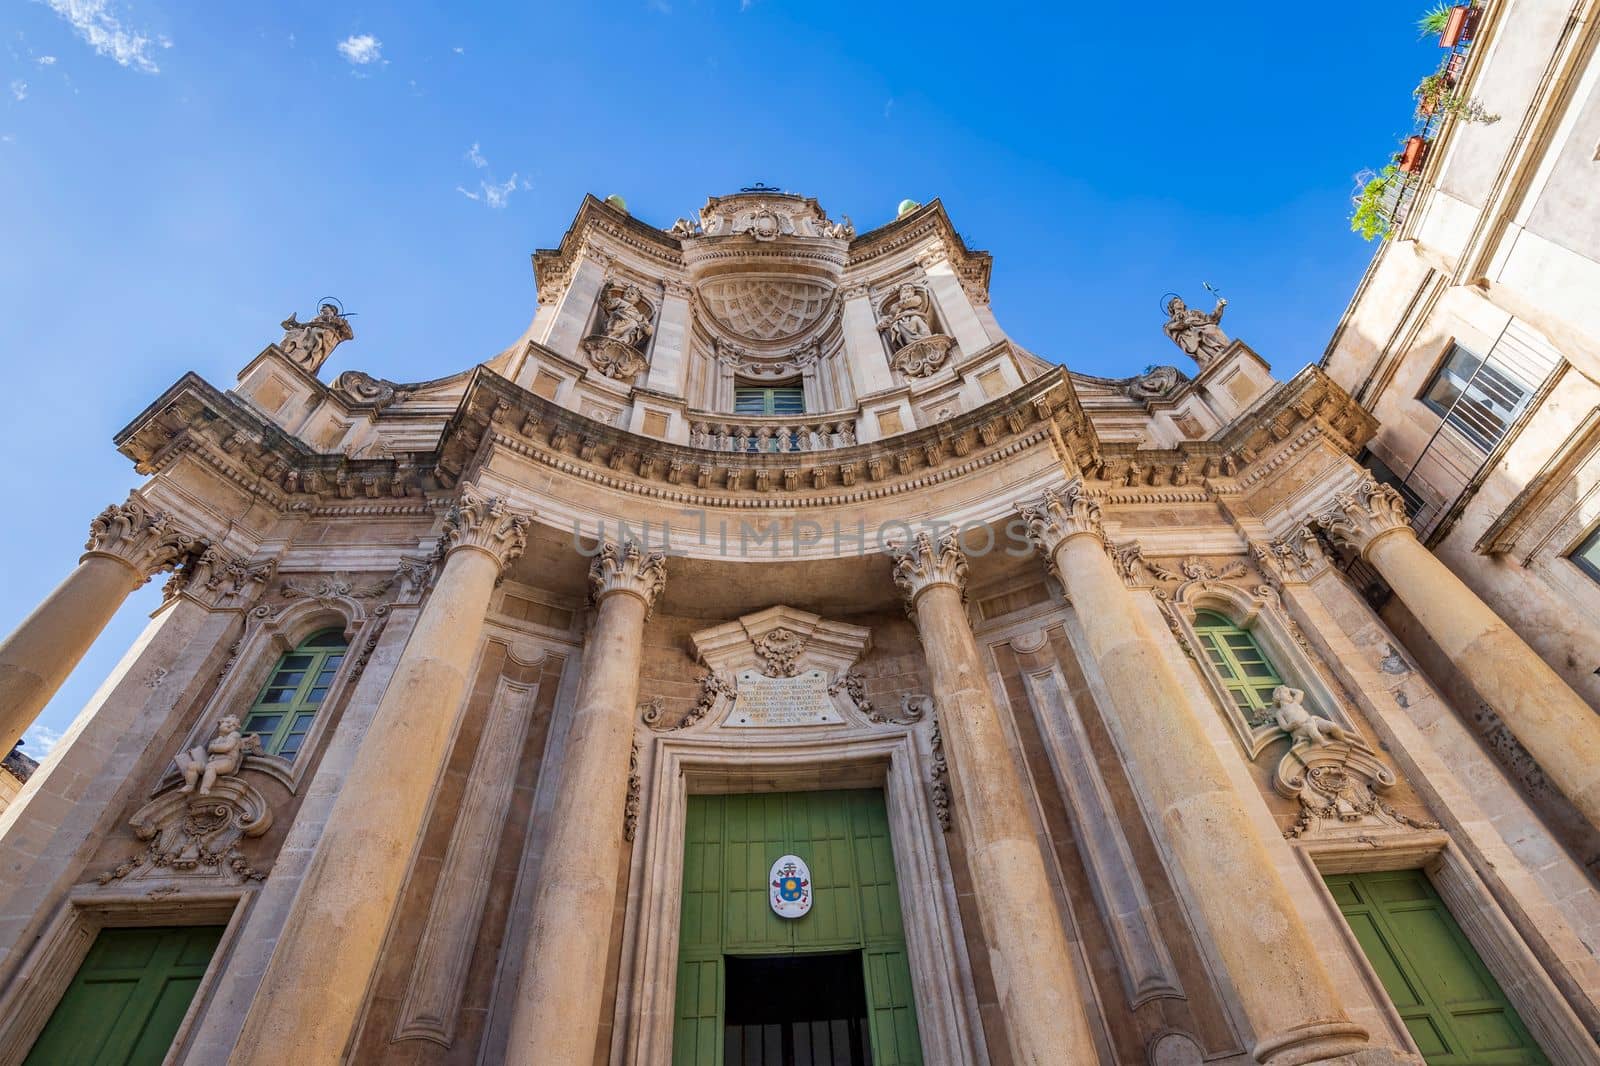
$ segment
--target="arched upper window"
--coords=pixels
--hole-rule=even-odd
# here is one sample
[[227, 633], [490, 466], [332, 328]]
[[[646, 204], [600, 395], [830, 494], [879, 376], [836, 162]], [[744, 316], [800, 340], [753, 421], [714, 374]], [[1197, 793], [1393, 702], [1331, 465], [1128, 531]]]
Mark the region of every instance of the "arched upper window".
[[281, 656], [262, 692], [250, 710], [242, 729], [260, 735], [264, 754], [276, 755], [292, 761], [298, 752], [324, 700], [347, 649], [347, 643], [340, 629], [326, 629], [313, 634], [292, 651]]
[[1242, 714], [1252, 726], [1263, 724], [1273, 719], [1273, 689], [1285, 683], [1252, 634], [1216, 612], [1200, 611], [1195, 615], [1194, 628], [1209, 661]]

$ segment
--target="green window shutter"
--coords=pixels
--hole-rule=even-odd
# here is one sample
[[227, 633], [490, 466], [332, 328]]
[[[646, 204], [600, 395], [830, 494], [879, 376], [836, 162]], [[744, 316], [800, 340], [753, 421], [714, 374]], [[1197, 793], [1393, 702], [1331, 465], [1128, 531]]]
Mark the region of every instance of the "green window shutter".
[[1547, 1062], [1517, 1013], [1424, 874], [1419, 869], [1388, 872], [1334, 875], [1325, 879], [1336, 902], [1429, 1066], [1547, 1066]]
[[798, 384], [775, 386], [754, 386], [736, 385], [734, 414], [760, 416], [800, 415], [805, 412], [803, 386]]
[[165, 1057], [221, 937], [222, 927], [193, 927], [102, 929], [24, 1063], [28, 1066], [159, 1066]]
[[1252, 634], [1215, 612], [1203, 611], [1197, 613], [1194, 625], [1198, 639], [1207, 659], [1237, 707], [1252, 726], [1265, 724], [1273, 719], [1272, 690], [1285, 683]]
[[330, 629], [315, 633], [295, 649], [281, 657], [242, 726], [243, 732], [260, 734], [263, 753], [291, 760], [297, 755], [343, 661], [347, 644], [340, 630]]

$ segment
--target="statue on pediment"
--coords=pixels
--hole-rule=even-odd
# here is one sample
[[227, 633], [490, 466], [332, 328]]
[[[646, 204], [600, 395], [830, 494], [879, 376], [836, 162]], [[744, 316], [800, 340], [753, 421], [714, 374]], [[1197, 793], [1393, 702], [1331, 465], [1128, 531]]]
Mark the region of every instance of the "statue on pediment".
[[1230, 343], [1230, 338], [1220, 329], [1220, 322], [1228, 301], [1220, 296], [1210, 313], [1188, 307], [1180, 297], [1173, 295], [1164, 306], [1169, 320], [1163, 325], [1163, 332], [1188, 355], [1195, 359], [1202, 371], [1222, 355]]
[[278, 348], [295, 363], [312, 374], [317, 372], [337, 345], [353, 338], [354, 334], [347, 318], [336, 304], [324, 301], [315, 317], [302, 324], [293, 313], [280, 324], [286, 334], [279, 343]]

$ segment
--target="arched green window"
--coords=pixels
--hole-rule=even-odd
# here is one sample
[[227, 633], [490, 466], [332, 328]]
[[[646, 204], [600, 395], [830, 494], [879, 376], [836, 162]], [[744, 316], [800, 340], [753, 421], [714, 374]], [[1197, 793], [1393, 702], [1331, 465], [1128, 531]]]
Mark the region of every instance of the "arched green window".
[[1284, 682], [1252, 634], [1216, 612], [1202, 611], [1197, 613], [1194, 624], [1197, 635], [1208, 659], [1238, 708], [1252, 726], [1264, 724], [1273, 718], [1273, 689]]
[[263, 752], [291, 760], [296, 756], [323, 702], [347, 649], [347, 643], [340, 629], [328, 629], [313, 634], [292, 651], [281, 657], [266, 685], [245, 719], [242, 731], [259, 733]]

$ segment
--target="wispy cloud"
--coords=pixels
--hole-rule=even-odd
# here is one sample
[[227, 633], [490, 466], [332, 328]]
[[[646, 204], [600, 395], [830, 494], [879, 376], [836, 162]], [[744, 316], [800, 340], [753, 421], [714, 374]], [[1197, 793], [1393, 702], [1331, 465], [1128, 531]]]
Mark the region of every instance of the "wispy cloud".
[[382, 42], [372, 34], [350, 35], [337, 44], [337, 50], [350, 64], [357, 66], [365, 66], [382, 61]]
[[45, 726], [34, 724], [24, 734], [24, 752], [37, 761], [42, 761], [62, 739], [63, 733]]
[[514, 172], [504, 182], [497, 182], [489, 171], [489, 163], [482, 153], [478, 142], [474, 142], [465, 154], [475, 169], [486, 172], [478, 181], [476, 191], [461, 185], [456, 185], [456, 191], [470, 200], [483, 203], [494, 210], [506, 207], [513, 192], [519, 189], [526, 190], [532, 188], [531, 183]]
[[9, 89], [14, 99], [19, 102], [25, 100], [28, 95], [28, 85], [26, 81], [19, 79], [15, 79], [10, 82]]
[[37, 57], [35, 61], [39, 66], [46, 67], [54, 65], [57, 61], [57, 57], [53, 55], [42, 55]]
[[79, 36], [98, 54], [112, 59], [120, 65], [153, 74], [159, 73], [159, 66], [151, 56], [153, 47], [169, 48], [173, 45], [169, 38], [159, 35], [153, 38], [140, 31], [124, 28], [116, 14], [112, 0], [42, 0], [60, 17], [67, 21]]
[[754, 4], [754, 0], [740, 0], [740, 4], [739, 9], [741, 13], [748, 11]]
[[671, 4], [665, 0], [647, 0], [647, 7], [654, 12], [665, 15], [671, 14], [672, 10]]
[[889, 119], [897, 101], [891, 97], [885, 102], [883, 110], [883, 118]]
[[454, 54], [460, 55], [464, 54], [465, 50], [463, 46], [455, 46], [451, 49]]

